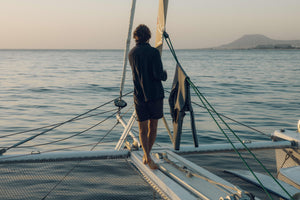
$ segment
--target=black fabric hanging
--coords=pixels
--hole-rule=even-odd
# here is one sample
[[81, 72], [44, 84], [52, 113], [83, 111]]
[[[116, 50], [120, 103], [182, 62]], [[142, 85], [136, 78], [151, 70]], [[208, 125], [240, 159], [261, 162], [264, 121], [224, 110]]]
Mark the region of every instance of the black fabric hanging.
[[182, 131], [182, 127], [183, 121], [185, 114], [186, 110], [190, 112], [191, 124], [193, 138], [195, 147], [198, 147], [198, 142], [195, 125], [194, 119], [194, 115], [191, 103], [190, 92], [190, 86], [187, 80], [188, 77], [182, 68], [178, 62], [176, 69], [172, 86], [172, 89], [169, 98], [169, 102], [171, 114], [173, 121], [173, 133], [174, 149], [179, 151], [180, 147], [180, 143]]

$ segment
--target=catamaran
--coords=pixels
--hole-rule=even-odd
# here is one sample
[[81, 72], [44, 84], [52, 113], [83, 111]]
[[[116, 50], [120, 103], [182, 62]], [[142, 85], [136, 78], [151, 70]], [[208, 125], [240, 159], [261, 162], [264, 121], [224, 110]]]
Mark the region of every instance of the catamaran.
[[[63, 122], [35, 129], [29, 131], [42, 131], [12, 145], [0, 149], [1, 199], [123, 199], [148, 199], [153, 194], [153, 198], [168, 199], [178, 199], [191, 200], [195, 199], [212, 200], [237, 200], [268, 199], [287, 199], [300, 200], [300, 120], [298, 124], [298, 132], [287, 130], [277, 130], [270, 137], [270, 141], [242, 141], [225, 121], [232, 119], [218, 113], [196, 86], [185, 72], [177, 57], [170, 38], [165, 29], [168, 4], [168, 0], [159, 0], [159, 5], [155, 46], [162, 52], [163, 41], [165, 40], [176, 62], [176, 71], [172, 89], [169, 100], [171, 108], [174, 112], [176, 117], [172, 120], [173, 130], [169, 127], [167, 120], [163, 117], [163, 121], [170, 138], [173, 148], [165, 147], [154, 147], [151, 154], [153, 159], [158, 165], [160, 169], [152, 170], [142, 162], [143, 155], [137, 134], [133, 127], [136, 117], [134, 109], [128, 121], [124, 117], [124, 109], [128, 104], [123, 100], [132, 93], [123, 94], [127, 63], [127, 59], [134, 17], [136, 0], [132, 0], [128, 32], [124, 54], [123, 71], [119, 97]], [[90, 145], [90, 151], [63, 151], [64, 149], [45, 152], [33, 152], [21, 154], [7, 154], [10, 150], [21, 147], [25, 144], [60, 126], [93, 116], [102, 114], [101, 113], [91, 114], [105, 106], [113, 104], [118, 108], [113, 113], [95, 125], [64, 139], [65, 140], [84, 133], [116, 115], [117, 123], [98, 141]], [[194, 115], [192, 105], [198, 104], [191, 101], [191, 89], [198, 96], [203, 108], [207, 111], [227, 139], [229, 143], [215, 144], [198, 144]], [[211, 156], [214, 161], [221, 160], [223, 156], [232, 156], [234, 153], [239, 160], [236, 169], [227, 170], [224, 174], [214, 173], [217, 164], [211, 163], [212, 171], [200, 165], [206, 165], [211, 161], [200, 159], [201, 154], [207, 157]], [[111, 133], [117, 124], [122, 124], [124, 130], [114, 148], [95, 151], [96, 146], [103, 143], [103, 139]], [[194, 142], [192, 146], [181, 145], [182, 123], [186, 112], [190, 113], [191, 134]], [[275, 152], [276, 162], [276, 177], [261, 161], [262, 157], [253, 152]], [[264, 170], [258, 172], [254, 171], [247, 162], [249, 158]], [[242, 187], [230, 181], [238, 182], [233, 178], [245, 180]], [[227, 134], [232, 133], [238, 142], [233, 142]], [[28, 132], [25, 131], [4, 136], [7, 137]], [[241, 170], [239, 165], [244, 164], [248, 170]], [[42, 145], [52, 144], [59, 140], [43, 143]], [[236, 162], [234, 157], [231, 162]], [[221, 152], [221, 156], [216, 154]], [[246, 157], [245, 152], [249, 153]]]

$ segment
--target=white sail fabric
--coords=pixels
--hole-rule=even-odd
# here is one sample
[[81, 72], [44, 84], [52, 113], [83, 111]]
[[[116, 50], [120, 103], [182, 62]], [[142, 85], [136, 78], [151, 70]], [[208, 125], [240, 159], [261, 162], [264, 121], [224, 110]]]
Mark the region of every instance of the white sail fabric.
[[168, 0], [159, 0], [159, 6], [157, 22], [156, 34], [155, 47], [156, 48], [160, 51], [160, 53], [162, 52], [163, 38], [163, 33], [165, 29], [166, 24], [166, 20], [168, 4]]

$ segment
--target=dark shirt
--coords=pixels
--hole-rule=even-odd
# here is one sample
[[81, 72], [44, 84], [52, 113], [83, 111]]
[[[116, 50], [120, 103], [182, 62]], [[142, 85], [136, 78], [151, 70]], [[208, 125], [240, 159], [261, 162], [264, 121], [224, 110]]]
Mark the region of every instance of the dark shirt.
[[129, 53], [129, 62], [131, 66], [134, 86], [134, 95], [135, 99], [139, 101], [144, 102], [152, 101], [164, 98], [164, 90], [161, 81], [165, 81], [167, 79], [167, 75], [163, 68], [159, 51], [155, 48], [151, 47], [149, 43], [138, 43]]

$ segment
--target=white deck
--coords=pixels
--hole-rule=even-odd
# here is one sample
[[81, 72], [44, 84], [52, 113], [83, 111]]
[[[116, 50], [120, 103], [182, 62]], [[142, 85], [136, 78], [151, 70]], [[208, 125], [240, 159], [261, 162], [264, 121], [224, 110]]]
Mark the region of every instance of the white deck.
[[62, 152], [40, 153], [31, 154], [23, 155], [19, 154], [13, 155], [6, 155], [0, 156], [0, 163], [21, 162], [31, 162], [50, 161], [71, 160], [77, 160], [98, 159], [104, 159], [123, 158], [127, 158], [129, 155], [129, 151], [125, 150], [120, 151], [112, 150], [107, 150], [105, 151], [82, 151]]
[[[255, 172], [255, 174], [264, 186], [270, 191], [286, 199], [290, 199], [290, 198], [286, 192], [269, 176], [259, 173]], [[227, 172], [231, 173], [248, 181], [253, 183], [257, 185], [259, 185], [258, 181], [254, 178], [254, 177], [249, 171], [241, 170], [228, 170]], [[298, 193], [300, 193], [300, 190], [282, 181], [278, 180], [277, 180], [285, 189], [288, 193], [292, 196]]]
[[292, 166], [294, 167], [282, 168], [280, 169], [280, 173], [292, 181], [300, 187], [300, 166]]
[[300, 145], [300, 133], [293, 131], [287, 130], [279, 131], [281, 130], [276, 130], [273, 134], [273, 136], [289, 141], [291, 141], [295, 142], [295, 144], [299, 149]]
[[[223, 179], [213, 174], [201, 167], [170, 151], [153, 151], [152, 156], [153, 160], [159, 165], [159, 170], [152, 170], [146, 165], [142, 164], [142, 158], [143, 154], [142, 151], [136, 151], [131, 153], [131, 157], [132, 161], [138, 168], [141, 173], [145, 176], [149, 183], [159, 188], [162, 193], [166, 196], [171, 199], [203, 199], [207, 200], [212, 199], [220, 199], [222, 196], [224, 199], [229, 195], [243, 192], [239, 188], [235, 186]], [[166, 154], [168, 162], [164, 158], [159, 159], [154, 156], [158, 153], [160, 154]]]

